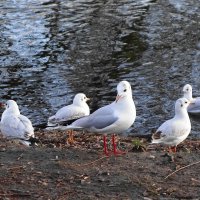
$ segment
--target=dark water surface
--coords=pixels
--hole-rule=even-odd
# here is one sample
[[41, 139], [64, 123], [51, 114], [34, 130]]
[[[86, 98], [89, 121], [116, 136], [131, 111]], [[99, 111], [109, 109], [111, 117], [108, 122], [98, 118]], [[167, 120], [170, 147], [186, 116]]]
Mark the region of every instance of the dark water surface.
[[[9, 99], [15, 99], [19, 105], [22, 114], [27, 115], [36, 127], [45, 122], [48, 117], [53, 114], [61, 107], [72, 102], [74, 95], [79, 92], [83, 92], [92, 99], [90, 106], [92, 111], [115, 100], [117, 82], [125, 79], [130, 81], [133, 89], [133, 94], [137, 110], [137, 118], [130, 132], [145, 134], [174, 114], [174, 101], [182, 95], [181, 91], [184, 84], [189, 83], [193, 85], [195, 95], [200, 95], [200, 40], [199, 35], [200, 7], [198, 1], [193, 0], [189, 2], [183, 0], [179, 1], [171, 0], [162, 1], [140, 0], [118, 0], [114, 1], [106, 0], [29, 0], [1, 0], [0, 5], [0, 79], [0, 97], [2, 101]], [[192, 118], [193, 124], [193, 133], [198, 133], [200, 126], [197, 118]]]

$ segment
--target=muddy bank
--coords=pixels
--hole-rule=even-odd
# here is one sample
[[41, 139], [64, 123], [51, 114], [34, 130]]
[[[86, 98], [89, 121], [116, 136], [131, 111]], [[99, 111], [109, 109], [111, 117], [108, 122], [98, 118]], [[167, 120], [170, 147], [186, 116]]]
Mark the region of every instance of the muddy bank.
[[159, 146], [151, 146], [145, 138], [124, 137], [120, 137], [118, 148], [128, 151], [125, 155], [116, 157], [112, 156], [108, 157], [104, 156], [103, 151], [103, 144], [102, 137], [92, 134], [84, 134], [82, 133], [76, 134], [76, 144], [71, 146], [66, 143], [66, 134], [62, 132], [57, 132], [35, 132], [40, 141], [37, 147], [26, 148], [20, 145], [2, 138], [0, 141], [0, 152], [1, 156], [0, 161], [0, 179], [1, 183], [0, 188], [0, 199], [148, 199], [199, 199], [200, 187], [200, 169], [199, 164], [194, 165], [177, 172], [166, 179], [167, 176], [176, 170], [187, 165], [200, 161], [200, 141], [189, 139], [179, 146], [178, 151], [176, 155], [168, 156], [164, 148]]

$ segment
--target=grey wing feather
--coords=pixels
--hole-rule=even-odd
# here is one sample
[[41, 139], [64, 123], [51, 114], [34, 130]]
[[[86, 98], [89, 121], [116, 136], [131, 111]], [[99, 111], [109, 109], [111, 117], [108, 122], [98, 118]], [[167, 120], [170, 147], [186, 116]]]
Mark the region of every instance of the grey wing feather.
[[72, 126], [82, 127], [88, 129], [92, 128], [93, 127], [97, 129], [102, 129], [111, 125], [115, 122], [116, 122], [118, 118], [116, 117], [112, 117], [108, 115], [109, 116], [97, 116], [93, 118], [89, 117], [85, 117], [75, 121], [76, 122], [72, 123]]
[[90, 115], [86, 117], [80, 118], [82, 119], [76, 120], [73, 124], [72, 122], [72, 126], [82, 127], [88, 129], [93, 127], [97, 129], [102, 129], [106, 127], [111, 125], [112, 124], [117, 121], [118, 118], [114, 116], [113, 115], [112, 104], [109, 105], [104, 107], [103, 107], [99, 109]]
[[92, 126], [96, 128], [97, 129], [102, 129], [111, 125], [117, 121], [119, 119], [116, 117], [111, 116], [107, 115], [109, 116], [102, 116], [95, 118], [94, 117], [92, 121], [91, 119]]

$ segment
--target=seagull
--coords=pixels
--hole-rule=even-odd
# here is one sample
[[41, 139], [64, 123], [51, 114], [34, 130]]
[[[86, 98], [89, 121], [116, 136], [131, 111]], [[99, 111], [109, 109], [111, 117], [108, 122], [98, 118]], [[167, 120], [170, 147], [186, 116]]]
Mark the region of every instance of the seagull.
[[[82, 93], [77, 93], [79, 94], [76, 94], [73, 100], [73, 103], [69, 105], [63, 107], [58, 110], [54, 116], [49, 117], [48, 121], [48, 125], [49, 127], [54, 126], [55, 128], [56, 129], [58, 124], [59, 125], [65, 123], [69, 124], [73, 120], [75, 120], [85, 116], [87, 116], [90, 114], [90, 110], [88, 105], [87, 102], [90, 99], [86, 97], [86, 95]], [[73, 137], [73, 133], [71, 130], [69, 133], [68, 143], [73, 143], [74, 141]], [[47, 130], [51, 130], [54, 129], [54, 128], [47, 128]]]
[[6, 137], [10, 139], [17, 139], [23, 144], [27, 146], [31, 146], [30, 145], [34, 140], [34, 129], [30, 120], [25, 116], [20, 114], [20, 112], [17, 103], [13, 100], [8, 100], [6, 103], [6, 104], [1, 103], [0, 106], [5, 108], [5, 110], [2, 115], [0, 125], [1, 133]]
[[88, 105], [86, 102], [91, 99], [86, 97], [86, 95], [82, 93], [77, 93], [79, 94], [76, 94], [73, 100], [73, 103], [69, 105], [63, 107], [58, 110], [55, 115], [51, 116], [48, 120], [48, 125], [55, 125], [72, 120], [77, 119], [84, 116], [88, 116], [90, 114], [90, 110]]
[[192, 86], [190, 84], [186, 84], [183, 88], [184, 97], [188, 99], [190, 102], [190, 104], [187, 109], [188, 111], [188, 113], [193, 114], [200, 114], [200, 97], [193, 98], [192, 95]]
[[175, 153], [177, 145], [183, 141], [187, 138], [191, 130], [191, 125], [187, 110], [188, 105], [189, 107], [190, 102], [185, 98], [181, 98], [177, 100], [175, 104], [175, 115], [172, 119], [168, 120], [162, 124], [152, 136], [152, 143], [159, 143], [164, 144], [170, 146], [170, 150]]
[[64, 128], [63, 130], [70, 129], [76, 130], [79, 129], [83, 129], [90, 132], [100, 133], [104, 134], [104, 153], [108, 156], [109, 154], [107, 146], [107, 139], [105, 134], [114, 134], [112, 135], [112, 139], [113, 151], [114, 155], [121, 154], [122, 152], [116, 150], [115, 134], [113, 133], [120, 133], [126, 130], [131, 127], [131, 126], [134, 122], [136, 117], [136, 110], [134, 102], [132, 96], [132, 91], [130, 83], [126, 81], [121, 81], [117, 86], [117, 93], [116, 100], [110, 104], [100, 108], [88, 116], [79, 119], [74, 122], [70, 125]]

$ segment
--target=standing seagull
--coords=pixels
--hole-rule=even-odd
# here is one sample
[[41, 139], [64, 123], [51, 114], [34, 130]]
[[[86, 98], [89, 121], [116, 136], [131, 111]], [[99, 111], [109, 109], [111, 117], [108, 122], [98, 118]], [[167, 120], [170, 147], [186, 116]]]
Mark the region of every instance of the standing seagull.
[[188, 113], [195, 114], [200, 114], [200, 97], [193, 98], [192, 95], [192, 86], [190, 84], [186, 84], [183, 88], [184, 97], [190, 101], [190, 104], [187, 109], [188, 111]]
[[[73, 100], [73, 103], [69, 105], [65, 106], [57, 111], [55, 115], [51, 116], [48, 120], [48, 126], [55, 126], [63, 123], [72, 123], [68, 121], [79, 119], [79, 118], [86, 116], [87, 116], [90, 114], [90, 110], [88, 105], [86, 102], [91, 99], [86, 97], [86, 95], [82, 93], [77, 93], [79, 94], [76, 94]], [[71, 130], [69, 133], [69, 137], [68, 142], [73, 143], [74, 141], [73, 137], [73, 133]], [[51, 128], [47, 128], [47, 129], [51, 130]]]
[[[113, 152], [116, 155], [121, 153], [116, 149], [116, 146], [115, 137], [114, 133], [120, 133], [128, 129], [134, 123], [136, 116], [136, 112], [135, 105], [132, 98], [132, 92], [130, 83], [126, 81], [121, 81], [117, 86], [117, 95], [116, 100], [112, 103], [97, 110], [93, 113], [90, 115], [77, 120], [71, 124], [71, 125], [64, 128], [65, 129], [84, 129], [90, 132], [93, 132], [107, 134], [113, 134], [112, 138]], [[104, 151], [106, 155], [108, 155], [107, 142], [106, 136], [104, 134]]]
[[0, 126], [1, 132], [3, 135], [10, 139], [19, 139], [21, 143], [22, 143], [28, 146], [31, 144], [32, 138], [34, 138], [34, 130], [31, 121], [25, 116], [20, 114], [20, 112], [17, 103], [13, 100], [9, 100], [5, 103], [7, 104], [1, 104], [1, 107], [5, 107], [6, 108], [2, 115], [1, 120]]
[[173, 119], [168, 120], [162, 124], [152, 136], [152, 143], [161, 143], [167, 145], [171, 147], [170, 149], [174, 152], [176, 152], [176, 146], [180, 143], [186, 139], [189, 134], [191, 130], [191, 125], [189, 117], [187, 112], [187, 108], [190, 102], [185, 98], [181, 98], [177, 100], [175, 104], [175, 115]]

